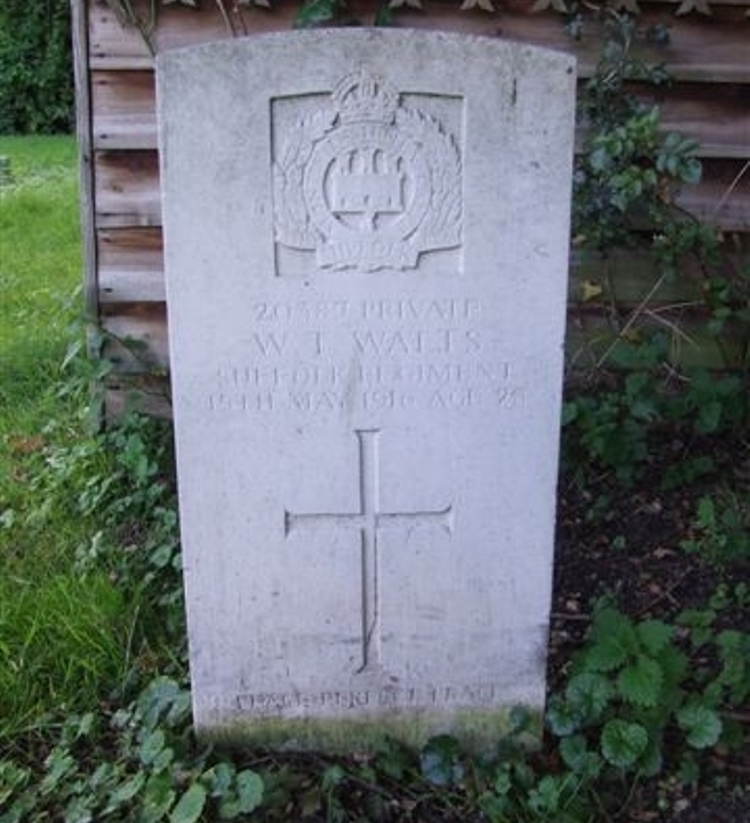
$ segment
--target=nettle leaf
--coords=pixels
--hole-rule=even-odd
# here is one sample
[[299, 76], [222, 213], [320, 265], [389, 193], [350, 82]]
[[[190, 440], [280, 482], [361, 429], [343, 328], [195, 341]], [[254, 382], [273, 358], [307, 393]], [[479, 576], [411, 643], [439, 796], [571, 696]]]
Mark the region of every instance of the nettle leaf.
[[601, 741], [602, 753], [607, 761], [618, 768], [628, 768], [634, 765], [640, 756], [645, 752], [648, 745], [648, 735], [646, 729], [639, 724], [617, 719], [608, 722], [602, 730]]
[[640, 655], [633, 664], [623, 669], [618, 676], [617, 684], [620, 695], [628, 702], [645, 707], [654, 707], [658, 701], [663, 681], [663, 673], [659, 664], [654, 660]]
[[637, 653], [639, 647], [638, 638], [634, 627], [630, 620], [615, 609], [604, 609], [595, 616], [592, 631], [593, 644], [586, 653], [587, 667], [593, 670], [606, 672], [611, 671], [625, 664], [631, 654]]
[[172, 811], [169, 818], [170, 823], [195, 823], [200, 817], [205, 806], [207, 791], [201, 784], [193, 783], [182, 796]]
[[611, 698], [613, 691], [611, 684], [603, 675], [591, 672], [584, 672], [571, 678], [566, 689], [566, 697], [569, 702], [579, 709], [588, 722], [596, 721], [599, 717]]
[[692, 748], [701, 749], [713, 746], [717, 743], [722, 731], [722, 721], [716, 711], [698, 703], [692, 703], [683, 707], [677, 714], [678, 725], [687, 733], [686, 741]]
[[645, 649], [652, 655], [656, 656], [671, 641], [674, 631], [673, 627], [659, 620], [649, 620], [639, 623], [636, 629], [640, 642]]

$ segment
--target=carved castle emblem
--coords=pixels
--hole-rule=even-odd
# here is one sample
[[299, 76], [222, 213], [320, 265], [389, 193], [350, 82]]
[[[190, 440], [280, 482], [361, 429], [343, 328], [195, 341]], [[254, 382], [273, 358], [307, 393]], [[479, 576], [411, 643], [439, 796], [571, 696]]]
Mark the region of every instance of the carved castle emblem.
[[362, 70], [344, 77], [331, 94], [329, 104], [297, 122], [288, 134], [273, 168], [275, 211], [275, 239], [279, 244], [296, 249], [315, 250], [318, 268], [335, 270], [348, 269], [370, 272], [386, 268], [403, 270], [416, 268], [422, 252], [459, 247], [461, 240], [461, 164], [455, 140], [432, 116], [401, 105], [399, 93], [387, 82]]

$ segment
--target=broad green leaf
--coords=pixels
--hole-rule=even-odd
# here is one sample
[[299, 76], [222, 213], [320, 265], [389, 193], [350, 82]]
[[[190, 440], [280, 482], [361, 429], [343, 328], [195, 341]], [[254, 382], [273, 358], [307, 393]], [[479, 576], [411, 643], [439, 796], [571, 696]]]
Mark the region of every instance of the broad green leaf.
[[686, 741], [692, 748], [701, 749], [711, 747], [718, 742], [722, 729], [722, 721], [716, 711], [698, 703], [692, 703], [683, 707], [677, 714], [677, 721], [679, 725], [687, 734]]
[[518, 734], [529, 729], [532, 721], [532, 715], [528, 708], [518, 705], [512, 707], [509, 713], [509, 725], [511, 733]]
[[59, 749], [55, 749], [47, 759], [46, 764], [48, 771], [41, 783], [39, 788], [42, 795], [50, 794], [64, 777], [74, 770], [77, 764], [73, 757], [65, 750]]
[[575, 773], [589, 777], [596, 778], [601, 770], [601, 759], [597, 752], [590, 750], [584, 735], [574, 735], [561, 740], [559, 748], [560, 754], [565, 764]]
[[216, 765], [202, 774], [204, 781], [209, 783], [212, 797], [220, 796], [229, 790], [235, 775], [235, 769], [234, 764], [225, 762], [220, 762]]
[[145, 765], [151, 764], [163, 750], [165, 746], [165, 735], [162, 729], [157, 729], [147, 733], [143, 739], [139, 748], [139, 759]]
[[94, 819], [90, 805], [92, 802], [92, 798], [75, 797], [66, 806], [63, 819], [65, 823], [91, 823]]
[[600, 674], [593, 672], [584, 672], [571, 678], [566, 689], [566, 698], [573, 705], [579, 709], [587, 722], [592, 722], [598, 719], [612, 696], [612, 687], [608, 680]]
[[133, 777], [116, 787], [111, 793], [106, 807], [110, 812], [115, 810], [122, 805], [136, 796], [145, 783], [146, 775], [141, 771], [136, 773]]
[[587, 667], [595, 671], [608, 672], [618, 668], [628, 660], [628, 649], [615, 634], [598, 640], [586, 653]]
[[170, 823], [195, 823], [200, 817], [206, 801], [206, 790], [201, 784], [193, 783], [182, 796], [172, 811], [169, 819]]
[[658, 701], [663, 681], [663, 674], [660, 666], [656, 661], [645, 656], [640, 655], [633, 664], [628, 666], [621, 671], [618, 677], [617, 684], [619, 693], [626, 701], [640, 706], [649, 707], [655, 706]]
[[580, 729], [584, 721], [583, 713], [580, 707], [574, 705], [570, 702], [558, 696], [553, 696], [548, 702], [546, 714], [546, 722], [552, 732], [559, 737], [565, 737]]
[[332, 20], [335, 16], [341, 4], [339, 0], [308, 0], [300, 6], [293, 23], [294, 28], [307, 28], [319, 26]]
[[460, 761], [460, 749], [456, 739], [447, 735], [440, 735], [429, 740], [423, 749], [420, 756], [420, 763], [422, 775], [435, 786], [449, 786], [458, 783], [463, 777], [463, 767]]
[[663, 747], [661, 737], [654, 737], [649, 740], [648, 746], [638, 762], [639, 773], [646, 777], [653, 777], [661, 772], [663, 765]]
[[602, 754], [609, 763], [620, 768], [628, 768], [633, 766], [641, 755], [645, 752], [648, 745], [648, 735], [645, 728], [639, 724], [629, 722], [619, 719], [615, 719], [608, 722], [602, 730], [601, 741]]
[[244, 770], [237, 775], [237, 789], [241, 812], [247, 814], [253, 811], [262, 804], [264, 789], [264, 784], [260, 775], [251, 770]]
[[164, 819], [175, 799], [176, 795], [172, 785], [172, 776], [166, 771], [152, 776], [148, 781], [144, 793], [143, 805], [140, 814], [139, 823], [155, 823]]
[[560, 807], [561, 785], [558, 779], [552, 775], [545, 775], [539, 782], [529, 793], [529, 807], [537, 814], [553, 814], [560, 811]]

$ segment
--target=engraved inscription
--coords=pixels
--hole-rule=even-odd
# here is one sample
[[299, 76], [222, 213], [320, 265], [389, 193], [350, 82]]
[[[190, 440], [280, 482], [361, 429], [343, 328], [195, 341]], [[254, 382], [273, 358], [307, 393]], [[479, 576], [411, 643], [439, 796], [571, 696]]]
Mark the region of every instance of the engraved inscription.
[[287, 133], [273, 167], [275, 242], [287, 248], [314, 251], [318, 269], [368, 271], [417, 269], [421, 253], [459, 247], [461, 243], [461, 160], [455, 139], [438, 120], [423, 112], [403, 105], [398, 91], [384, 79], [361, 70], [345, 76], [334, 89], [327, 104], [299, 120]]
[[485, 317], [480, 300], [445, 296], [430, 300], [386, 298], [355, 300], [309, 300], [258, 302], [250, 305], [250, 322], [230, 361], [219, 364], [213, 375], [205, 406], [213, 413], [266, 415], [288, 412], [306, 416], [356, 412], [386, 414], [407, 410], [462, 413], [491, 408], [508, 413], [525, 408], [529, 387], [521, 383], [523, 367], [509, 361], [501, 331]]
[[481, 707], [493, 705], [503, 690], [493, 683], [429, 686], [390, 686], [377, 689], [345, 690], [335, 690], [315, 692], [263, 692], [238, 694], [235, 699], [237, 709], [267, 716], [279, 715], [290, 709], [304, 709], [308, 711], [331, 709], [339, 711], [390, 709], [402, 707], [431, 706]]
[[384, 512], [380, 510], [379, 495], [379, 453], [378, 446], [379, 430], [356, 430], [359, 452], [359, 510], [352, 513], [298, 513], [284, 512], [285, 536], [299, 528], [313, 529], [348, 528], [359, 532], [361, 550], [362, 632], [362, 662], [357, 674], [380, 672], [382, 668], [381, 653], [378, 540], [379, 531], [390, 528], [414, 528], [427, 525], [438, 525], [452, 535], [452, 504], [440, 510], [407, 512]]

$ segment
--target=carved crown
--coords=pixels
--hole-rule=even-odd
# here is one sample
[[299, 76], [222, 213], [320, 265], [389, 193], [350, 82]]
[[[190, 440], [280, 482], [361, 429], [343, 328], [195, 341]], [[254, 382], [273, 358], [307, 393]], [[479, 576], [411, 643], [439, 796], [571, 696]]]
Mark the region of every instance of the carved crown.
[[399, 102], [399, 92], [386, 81], [362, 69], [343, 78], [332, 92], [331, 99], [338, 110], [341, 121], [371, 121], [388, 123], [392, 122]]

